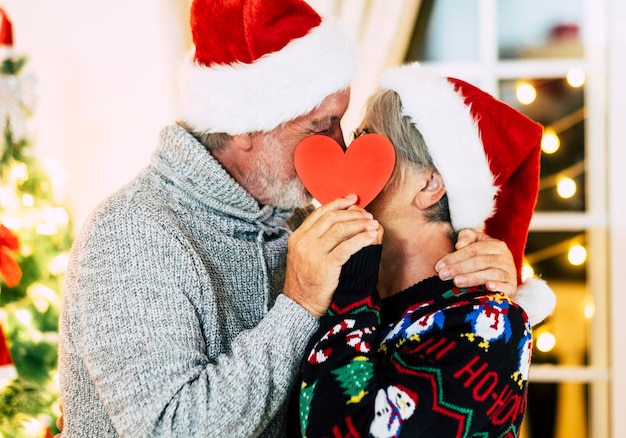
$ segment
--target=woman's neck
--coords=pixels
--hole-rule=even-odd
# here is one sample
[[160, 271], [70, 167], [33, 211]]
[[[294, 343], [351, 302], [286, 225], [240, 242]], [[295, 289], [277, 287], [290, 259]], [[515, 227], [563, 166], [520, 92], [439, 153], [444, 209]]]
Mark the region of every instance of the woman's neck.
[[420, 228], [419, 232], [407, 233], [406, 229], [398, 233], [386, 229], [384, 236], [381, 263], [379, 269], [378, 291], [382, 298], [398, 293], [427, 278], [437, 275], [434, 266], [445, 255], [451, 253], [454, 249], [449, 232], [449, 225], [441, 223], [428, 223]]

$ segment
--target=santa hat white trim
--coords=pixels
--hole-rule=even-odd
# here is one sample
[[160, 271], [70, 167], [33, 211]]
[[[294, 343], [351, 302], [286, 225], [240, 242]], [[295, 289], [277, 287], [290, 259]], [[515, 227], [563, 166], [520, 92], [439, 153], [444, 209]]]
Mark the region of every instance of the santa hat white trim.
[[259, 131], [269, 131], [281, 124], [313, 110], [328, 96], [338, 91], [348, 88], [356, 70], [356, 52], [348, 36], [340, 25], [329, 17], [306, 35], [290, 42], [283, 49], [266, 55], [251, 64], [237, 63], [226, 65], [201, 66], [195, 63], [193, 53], [189, 54], [182, 66], [180, 74], [180, 119], [198, 131], [224, 132], [233, 135]]
[[453, 85], [443, 77], [416, 64], [412, 64], [388, 70], [381, 78], [381, 87], [395, 91], [402, 97], [404, 115], [409, 116], [414, 124], [422, 134], [434, 163], [444, 180], [447, 192], [452, 225], [456, 231], [466, 228], [482, 228], [485, 220], [493, 214], [495, 204], [494, 197], [497, 191], [481, 139], [478, 127], [463, 99], [455, 90]]
[[527, 280], [522, 284], [518, 286], [516, 293], [513, 300], [524, 309], [528, 316], [530, 324], [534, 326], [541, 322], [546, 318], [551, 315], [556, 305], [556, 297], [554, 293], [544, 280], [534, 277]]

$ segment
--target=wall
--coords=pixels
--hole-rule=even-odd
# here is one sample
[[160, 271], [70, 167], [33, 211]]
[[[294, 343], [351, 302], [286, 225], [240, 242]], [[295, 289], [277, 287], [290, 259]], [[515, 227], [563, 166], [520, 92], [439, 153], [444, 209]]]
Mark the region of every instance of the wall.
[[28, 71], [36, 77], [35, 91], [38, 97], [30, 127], [38, 156], [56, 158], [67, 176], [62, 202], [70, 209], [75, 228], [80, 227], [88, 214], [102, 198], [126, 182], [147, 163], [156, 144], [161, 127], [173, 120], [177, 96], [176, 83], [177, 66], [189, 46], [187, 26], [188, 1], [144, 0], [115, 0], [104, 2], [69, 0], [54, 2], [43, 0], [0, 0], [13, 22], [16, 52], [29, 56]]

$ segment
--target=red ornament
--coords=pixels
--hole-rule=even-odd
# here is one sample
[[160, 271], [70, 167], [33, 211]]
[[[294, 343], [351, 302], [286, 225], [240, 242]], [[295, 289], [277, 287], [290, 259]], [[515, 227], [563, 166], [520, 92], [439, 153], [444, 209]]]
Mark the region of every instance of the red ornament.
[[12, 24], [9, 18], [4, 9], [0, 6], [0, 46], [4, 46], [13, 47], [13, 39]]
[[19, 249], [19, 242], [17, 237], [13, 232], [0, 223], [0, 275], [8, 287], [15, 287], [19, 282], [22, 276], [22, 272], [19, 266], [10, 253]]
[[16, 369], [13, 362], [8, 344], [1, 325], [0, 326], [0, 380], [12, 380], [17, 378], [17, 374]]

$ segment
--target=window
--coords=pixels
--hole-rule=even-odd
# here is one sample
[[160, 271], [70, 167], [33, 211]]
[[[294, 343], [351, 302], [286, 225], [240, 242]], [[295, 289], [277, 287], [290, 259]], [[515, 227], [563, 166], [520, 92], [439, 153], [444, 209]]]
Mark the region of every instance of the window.
[[606, 93], [607, 77], [605, 1], [587, 0], [423, 0], [407, 54], [407, 61], [418, 60], [448, 75], [460, 77], [481, 87], [544, 125], [545, 129], [540, 194], [527, 246], [526, 259], [535, 274], [545, 278], [558, 296], [555, 313], [535, 329], [534, 357], [530, 377], [527, 417], [522, 432], [523, 437], [608, 437], [610, 428], [609, 390], [613, 382], [609, 370], [609, 310], [611, 262], [608, 258], [609, 214], [607, 175], [608, 162]]

